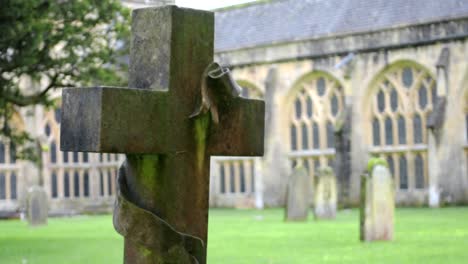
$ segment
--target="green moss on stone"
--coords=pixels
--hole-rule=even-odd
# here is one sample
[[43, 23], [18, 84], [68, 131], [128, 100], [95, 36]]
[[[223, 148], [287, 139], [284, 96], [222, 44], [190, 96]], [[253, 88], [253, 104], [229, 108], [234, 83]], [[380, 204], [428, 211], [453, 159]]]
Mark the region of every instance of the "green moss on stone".
[[384, 158], [378, 157], [373, 157], [371, 158], [370, 158], [367, 165], [367, 169], [369, 173], [372, 173], [373, 169], [376, 165], [381, 165], [386, 167], [387, 169], [389, 166], [387, 162]]

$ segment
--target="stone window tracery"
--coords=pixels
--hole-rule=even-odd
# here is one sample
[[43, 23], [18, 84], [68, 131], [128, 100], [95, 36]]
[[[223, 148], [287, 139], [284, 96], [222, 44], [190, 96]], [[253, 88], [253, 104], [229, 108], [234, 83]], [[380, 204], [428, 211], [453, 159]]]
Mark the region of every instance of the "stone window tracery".
[[371, 152], [385, 157], [395, 178], [398, 188], [404, 190], [413, 188], [418, 189], [424, 189], [427, 185], [427, 138], [426, 123], [436, 99], [436, 83], [428, 71], [413, 63], [407, 62], [395, 64], [384, 70], [375, 83], [371, 97], [371, 108], [370, 127], [372, 131]]
[[[16, 156], [16, 147], [14, 143], [9, 141], [8, 139], [0, 138], [0, 200], [5, 201], [17, 201], [18, 197], [18, 180], [21, 175], [22, 171], [19, 163], [17, 163]], [[12, 117], [11, 125], [13, 129], [19, 131], [23, 130], [23, 123], [21, 118], [19, 114], [15, 112]]]
[[297, 83], [293, 89], [295, 89], [289, 113], [290, 158], [292, 162], [292, 166], [301, 165], [308, 169], [310, 175], [313, 176], [313, 171], [317, 169], [321, 166], [330, 165], [333, 167], [333, 163], [335, 151], [335, 123], [337, 119], [344, 107], [344, 96], [342, 87], [337, 80], [327, 73], [318, 72], [314, 72], [305, 76]]

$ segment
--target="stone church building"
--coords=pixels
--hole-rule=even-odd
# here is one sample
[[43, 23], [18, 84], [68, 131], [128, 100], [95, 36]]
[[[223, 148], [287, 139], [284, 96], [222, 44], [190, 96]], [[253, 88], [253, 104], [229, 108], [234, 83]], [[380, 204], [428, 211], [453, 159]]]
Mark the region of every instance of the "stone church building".
[[[214, 157], [211, 164], [211, 206], [248, 207], [279, 206], [284, 204], [286, 187], [292, 166], [302, 165], [308, 169], [312, 186], [316, 169], [321, 166], [333, 166], [339, 182], [339, 199], [342, 206], [358, 205], [360, 177], [365, 171], [368, 158], [373, 155], [385, 157], [394, 176], [397, 204], [405, 205], [468, 204], [468, 3], [464, 0], [272, 0], [216, 10], [215, 47], [216, 59], [231, 69], [235, 78], [243, 88], [243, 96], [264, 99], [266, 103], [265, 157], [261, 158]], [[48, 147], [43, 153], [43, 166], [40, 170], [29, 162], [14, 160], [14, 147], [7, 142], [0, 143], [0, 216], [16, 213], [23, 207], [27, 188], [42, 181], [49, 196], [50, 214], [68, 214], [111, 210], [114, 196], [116, 171], [123, 157], [111, 154], [63, 153], [59, 151], [60, 108], [49, 111], [38, 106], [20, 110], [15, 118], [16, 126], [41, 138]], [[149, 2], [133, 0], [124, 2]]]

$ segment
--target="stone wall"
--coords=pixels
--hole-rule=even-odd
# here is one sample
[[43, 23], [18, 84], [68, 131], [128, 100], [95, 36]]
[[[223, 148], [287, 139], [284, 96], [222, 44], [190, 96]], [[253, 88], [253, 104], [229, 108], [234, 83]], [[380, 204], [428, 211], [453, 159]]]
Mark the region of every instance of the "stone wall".
[[[385, 70], [392, 66], [396, 67], [410, 65], [423, 70], [437, 82], [436, 88], [439, 97], [446, 95], [448, 101], [444, 126], [437, 149], [437, 157], [435, 161], [441, 169], [435, 183], [429, 181], [429, 174], [431, 170], [425, 153], [431, 146], [417, 143], [414, 147], [417, 154], [421, 151], [425, 164], [424, 175], [425, 183], [424, 188], [415, 188], [415, 179], [408, 178], [408, 190], [397, 190], [396, 195], [397, 203], [401, 205], [427, 205], [428, 185], [435, 184], [441, 187], [442, 202], [453, 203], [468, 203], [468, 180], [465, 149], [467, 143], [465, 114], [467, 102], [468, 54], [468, 33], [467, 20], [460, 20], [441, 23], [391, 29], [387, 31], [355, 35], [340, 36], [327, 39], [312, 40], [307, 43], [289, 43], [236, 51], [219, 53], [217, 59], [233, 69], [236, 80], [244, 80], [254, 84], [266, 95], [268, 117], [266, 139], [266, 150], [263, 162], [263, 174], [264, 201], [266, 206], [276, 206], [284, 204], [287, 179], [291, 172], [290, 151], [291, 153], [290, 120], [294, 106], [295, 94], [300, 87], [300, 80], [309, 73], [318, 72], [329, 74], [343, 87], [345, 101], [352, 111], [351, 152], [351, 174], [349, 178], [349, 200], [351, 204], [357, 204], [359, 200], [359, 177], [363, 171], [372, 147], [372, 128], [370, 120], [370, 106], [375, 97], [375, 84]], [[444, 47], [448, 49], [450, 53], [447, 74], [447, 84], [437, 72], [437, 62]], [[414, 165], [408, 165], [408, 170], [415, 170]], [[328, 40], [331, 45], [319, 44]], [[413, 131], [408, 128], [407, 134]]]

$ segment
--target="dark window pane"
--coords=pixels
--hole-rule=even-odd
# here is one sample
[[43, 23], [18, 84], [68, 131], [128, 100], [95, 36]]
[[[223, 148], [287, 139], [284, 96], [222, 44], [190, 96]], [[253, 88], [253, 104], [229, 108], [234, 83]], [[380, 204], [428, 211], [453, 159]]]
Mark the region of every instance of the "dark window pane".
[[250, 168], [251, 172], [250, 170], [251, 176], [251, 187], [252, 193], [255, 192], [255, 162], [253, 161], [252, 160]]
[[67, 172], [65, 172], [64, 177], [64, 196], [66, 197], [70, 197], [70, 180], [69, 173]]
[[394, 162], [392, 156], [387, 156], [387, 160], [391, 174], [392, 174], [392, 176], [393, 178], [395, 174], [394, 167]]
[[339, 110], [339, 108], [338, 97], [334, 94], [331, 99], [331, 107], [332, 115], [335, 116], [338, 114]]
[[400, 189], [408, 189], [408, 179], [407, 162], [405, 156], [400, 156], [399, 161], [400, 187]]
[[319, 149], [320, 147], [320, 141], [319, 128], [317, 123], [313, 123], [313, 148], [315, 149]]
[[230, 191], [231, 193], [235, 193], [235, 173], [234, 164], [230, 163], [232, 164], [229, 164], [230, 174]]
[[113, 195], [112, 182], [112, 173], [109, 169], [109, 171], [107, 171], [107, 175], [108, 181], [107, 180], [108, 190], [108, 194], [109, 196]]
[[414, 135], [414, 142], [417, 143], [423, 143], [422, 126], [421, 118], [420, 116], [416, 114], [414, 117], [413, 123], [414, 125], [413, 129]]
[[301, 118], [302, 112], [302, 107], [301, 102], [299, 98], [298, 97], [295, 101], [295, 111], [296, 117], [297, 119]]
[[398, 107], [398, 94], [395, 88], [393, 88], [390, 93], [390, 103], [392, 111], [396, 111]]
[[403, 69], [402, 74], [402, 81], [405, 87], [410, 88], [413, 82], [413, 76], [412, 69], [408, 67], [407, 67]]
[[304, 122], [301, 126], [302, 134], [302, 149], [305, 150], [309, 148], [308, 137], [308, 129], [306, 124]]
[[50, 159], [51, 163], [56, 163], [57, 161], [57, 148], [55, 142], [52, 142], [50, 148]]
[[64, 163], [68, 163], [69, 159], [68, 161], [68, 152], [62, 152], [63, 160]]
[[84, 195], [85, 197], [89, 197], [89, 176], [88, 172], [84, 172], [83, 180], [84, 186]]
[[381, 90], [380, 90], [377, 95], [377, 107], [379, 112], [383, 112], [385, 109], [385, 95], [383, 91]]
[[51, 190], [52, 198], [57, 198], [58, 196], [58, 182], [57, 175], [54, 171], [51, 176]]
[[432, 94], [432, 103], [435, 107], [435, 105], [437, 101], [437, 91], [436, 87], [432, 86], [430, 89]]
[[318, 174], [317, 173], [320, 167], [320, 160], [318, 159], [314, 159], [314, 174]]
[[381, 144], [380, 133], [380, 127], [379, 120], [376, 118], [374, 118], [372, 123], [373, 133], [373, 145], [375, 146], [379, 146]]
[[78, 172], [75, 172], [74, 175], [74, 195], [75, 197], [79, 197], [80, 195], [80, 180]]
[[47, 123], [45, 127], [45, 134], [48, 136], [52, 135], [51, 134], [51, 128], [49, 124]]
[[220, 167], [220, 187], [221, 193], [226, 193], [225, 186], [225, 177], [224, 166], [226, 165], [220, 164], [219, 169]]
[[79, 159], [79, 156], [78, 152], [73, 152], [73, 161], [74, 163], [78, 163]]
[[419, 105], [421, 109], [424, 109], [426, 107], [428, 99], [427, 92], [427, 90], [425, 86], [423, 85], [422, 84], [419, 90], [418, 89]]
[[18, 199], [17, 198], [17, 177], [15, 172], [12, 172], [11, 176], [10, 174], [10, 198], [14, 200]]
[[88, 153], [84, 152], [83, 155], [83, 162], [87, 163], [88, 161]]
[[330, 148], [334, 148], [335, 142], [334, 126], [333, 125], [329, 120], [327, 123], [327, 147]]
[[60, 123], [61, 121], [61, 110], [60, 108], [56, 108], [54, 112], [54, 114], [56, 122]]
[[310, 119], [312, 117], [313, 113], [313, 104], [312, 99], [308, 96], [306, 101], [307, 111], [307, 115]]
[[99, 182], [100, 184], [99, 183], [100, 191], [100, 196], [104, 196], [104, 176], [102, 171], [100, 171], [100, 175], [99, 175], [100, 177]]
[[103, 162], [103, 154], [100, 153], [99, 156], [99, 161], [102, 162]]
[[16, 163], [16, 145], [12, 142], [10, 142], [10, 162], [11, 164]]
[[245, 175], [244, 166], [243, 162], [240, 162], [239, 168], [240, 172], [240, 191], [241, 193], [245, 193], [246, 190], [245, 185]]
[[6, 198], [6, 177], [4, 173], [2, 172], [0, 172], [0, 199], [5, 200]]
[[466, 139], [468, 139], [468, 112], [465, 117], [466, 121], [465, 119], [466, 123], [465, 121], [466, 125]]
[[107, 153], [107, 159], [108, 163], [110, 161], [112, 161], [111, 156], [111, 154], [109, 153]]
[[5, 163], [5, 146], [3, 142], [0, 142], [0, 163]]
[[321, 77], [317, 79], [317, 88], [318, 96], [319, 94], [321, 96], [325, 94], [326, 90], [326, 83], [324, 78], [322, 77]]
[[398, 132], [399, 144], [406, 144], [406, 125], [404, 117], [400, 116], [398, 119]]
[[416, 157], [415, 162], [415, 170], [416, 184], [416, 188], [421, 189], [425, 187], [424, 170], [424, 161], [421, 155], [419, 153]]
[[297, 150], [297, 135], [296, 128], [294, 124], [291, 124], [291, 128], [290, 126], [291, 132], [290, 130], [291, 136], [291, 146], [292, 150]]
[[386, 117], [385, 120], [385, 135], [386, 145], [393, 145], [393, 125], [392, 120], [390, 117]]

